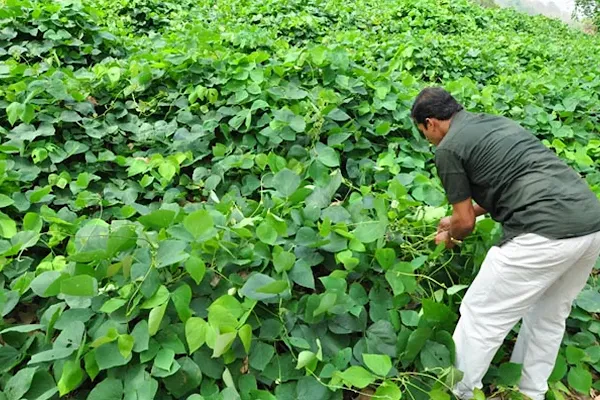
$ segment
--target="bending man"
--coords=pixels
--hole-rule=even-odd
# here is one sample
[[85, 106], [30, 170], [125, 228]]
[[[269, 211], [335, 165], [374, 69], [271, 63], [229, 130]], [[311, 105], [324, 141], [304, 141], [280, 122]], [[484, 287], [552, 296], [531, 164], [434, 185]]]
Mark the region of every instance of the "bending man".
[[466, 238], [473, 230], [476, 217], [487, 213], [503, 227], [504, 236], [501, 242], [490, 249], [478, 274], [464, 297], [460, 310], [461, 316], [455, 331], [457, 367], [465, 373], [463, 379], [455, 389], [455, 394], [462, 399], [472, 398], [474, 388], [479, 388], [491, 361], [506, 336], [519, 320], [523, 320], [511, 361], [524, 365], [519, 391], [535, 400], [542, 400], [548, 388], [547, 381], [553, 369], [574, 299], [583, 288], [600, 254], [600, 201], [582, 178], [532, 134], [505, 117], [467, 112], [445, 89], [427, 88], [420, 93], [413, 106], [411, 114], [420, 131], [436, 146], [435, 159], [437, 171], [453, 209], [452, 216], [440, 220], [436, 242], [445, 242], [449, 248]]

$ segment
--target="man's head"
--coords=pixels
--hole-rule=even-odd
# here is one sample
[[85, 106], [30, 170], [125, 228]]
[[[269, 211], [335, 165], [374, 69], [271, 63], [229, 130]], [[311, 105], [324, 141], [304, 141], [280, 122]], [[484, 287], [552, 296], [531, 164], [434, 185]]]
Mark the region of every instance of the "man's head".
[[451, 94], [441, 88], [436, 87], [424, 88], [417, 97], [412, 107], [411, 113], [411, 117], [417, 125], [418, 129], [424, 134], [429, 141], [435, 145], [439, 144], [447, 133], [449, 129], [452, 117], [463, 108], [454, 98]]

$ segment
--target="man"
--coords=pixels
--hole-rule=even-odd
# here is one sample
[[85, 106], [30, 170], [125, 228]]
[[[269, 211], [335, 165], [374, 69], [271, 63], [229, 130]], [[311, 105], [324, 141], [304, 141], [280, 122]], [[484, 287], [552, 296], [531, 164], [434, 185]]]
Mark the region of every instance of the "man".
[[457, 368], [464, 372], [464, 377], [454, 390], [457, 397], [467, 399], [472, 397], [474, 388], [481, 388], [481, 381], [504, 338], [519, 320], [523, 320], [511, 361], [524, 365], [519, 390], [534, 400], [544, 399], [548, 379], [553, 369], [565, 329], [565, 322], [571, 310], [572, 303], [584, 286], [600, 254], [600, 203], [585, 181], [534, 136], [517, 124], [505, 117], [467, 112], [448, 92], [439, 88], [427, 88], [418, 95], [410, 113], [419, 129], [436, 148], [435, 159], [437, 171], [453, 209], [452, 216], [440, 220], [436, 241], [450, 248], [467, 237], [473, 230], [476, 217], [487, 213], [503, 226], [504, 237], [500, 243], [490, 249], [478, 274], [464, 297], [460, 309], [461, 316], [454, 334]]

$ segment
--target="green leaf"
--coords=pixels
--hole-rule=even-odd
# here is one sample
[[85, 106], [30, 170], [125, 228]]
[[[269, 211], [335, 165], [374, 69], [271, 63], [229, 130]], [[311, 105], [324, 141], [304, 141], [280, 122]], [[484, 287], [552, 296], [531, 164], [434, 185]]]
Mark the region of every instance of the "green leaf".
[[180, 367], [174, 374], [164, 379], [163, 382], [167, 390], [176, 398], [181, 398], [186, 394], [196, 390], [200, 385], [202, 381], [202, 373], [200, 367], [191, 359], [187, 357], [180, 358], [176, 362]]
[[566, 349], [566, 358], [568, 363], [572, 365], [577, 365], [581, 362], [589, 358], [587, 354], [584, 350], [571, 345], [569, 345]]
[[104, 380], [95, 386], [90, 393], [87, 398], [87, 400], [122, 400], [123, 392], [123, 382], [118, 379], [109, 377]]
[[392, 367], [391, 359], [388, 355], [382, 354], [368, 354], [362, 353], [363, 360], [367, 367], [376, 374], [383, 377], [387, 376]]
[[280, 273], [284, 271], [289, 271], [293, 267], [296, 260], [296, 257], [292, 252], [282, 251], [274, 255], [273, 262], [276, 271]]
[[46, 196], [52, 192], [52, 187], [50, 186], [45, 186], [45, 187], [32, 191], [30, 196], [29, 197], [29, 201], [32, 203], [37, 203], [41, 201]]
[[78, 361], [69, 360], [64, 363], [60, 380], [58, 381], [57, 386], [59, 391], [59, 395], [63, 396], [71, 392], [78, 387], [83, 380], [84, 376], [83, 370], [81, 369], [80, 362]]
[[32, 384], [33, 378], [38, 368], [34, 367], [32, 368], [25, 368], [18, 371], [8, 380], [4, 388], [4, 392], [8, 400], [20, 400], [30, 388]]
[[486, 400], [486, 398], [485, 394], [481, 389], [477, 388], [475, 388], [474, 393], [473, 400]]
[[589, 395], [590, 390], [592, 386], [592, 374], [583, 367], [581, 365], [576, 367], [572, 367], [569, 371], [567, 378], [569, 386], [576, 390], [584, 395]]
[[106, 73], [109, 78], [110, 82], [114, 84], [118, 82], [121, 76], [121, 70], [119, 67], [115, 66], [110, 68], [106, 71]]
[[441, 389], [433, 389], [435, 390], [431, 390], [428, 394], [430, 399], [433, 400], [451, 400], [451, 398], [449, 394], [443, 390]]
[[185, 335], [189, 350], [189, 354], [193, 353], [197, 350], [205, 343], [206, 337], [207, 323], [203, 319], [196, 317], [190, 317], [185, 323]]
[[189, 306], [192, 298], [192, 290], [187, 284], [183, 284], [176, 289], [173, 293], [171, 297], [176, 309], [177, 314], [181, 321], [185, 323], [192, 315], [192, 312]]
[[[296, 389], [295, 397], [292, 397], [293, 400], [308, 400], [325, 399], [329, 399], [331, 395], [331, 391], [327, 386], [320, 382], [313, 376], [305, 376], [298, 380], [297, 384]], [[279, 398], [281, 397], [277, 396], [277, 400], [286, 400]]]
[[428, 341], [420, 353], [420, 359], [422, 364], [425, 369], [429, 369], [446, 368], [452, 365], [451, 361], [450, 352], [447, 347], [441, 344], [436, 342]]
[[257, 342], [249, 356], [249, 363], [252, 368], [259, 371], [264, 371], [267, 366], [271, 361], [275, 354], [275, 350], [273, 346], [269, 344], [262, 342]]
[[31, 365], [43, 362], [53, 361], [66, 358], [75, 352], [75, 348], [58, 347], [56, 348], [38, 353], [32, 356], [28, 364]]
[[161, 177], [167, 181], [171, 181], [177, 172], [177, 168], [172, 164], [169, 162], [164, 162], [159, 165], [158, 171], [161, 176]]
[[48, 271], [40, 274], [31, 282], [30, 287], [34, 293], [38, 296], [43, 297], [49, 297], [58, 295], [60, 291], [60, 285], [62, 280], [66, 278], [66, 276], [61, 274], [61, 272], [57, 271]]
[[354, 387], [362, 389], [368, 386], [376, 380], [375, 376], [362, 367], [358, 366], [351, 366], [343, 372], [339, 373], [338, 372], [339, 376], [346, 385], [350, 387]]
[[387, 223], [380, 221], [364, 221], [357, 224], [357, 226], [353, 232], [352, 232], [356, 239], [363, 243], [371, 243], [379, 239], [383, 238], [386, 232], [387, 228]]
[[107, 254], [113, 255], [118, 253], [135, 247], [138, 238], [137, 234], [133, 225], [127, 225], [129, 226], [124, 226], [113, 232], [109, 236], [107, 244]]
[[2, 208], [10, 206], [14, 204], [15, 203], [13, 199], [3, 194], [0, 194], [0, 208]]
[[86, 329], [84, 323], [80, 321], [73, 321], [73, 322], [63, 329], [63, 330], [54, 341], [54, 349], [63, 348], [72, 348], [77, 349], [82, 343], [85, 335]]
[[204, 262], [201, 258], [197, 256], [191, 255], [186, 261], [185, 265], [185, 269], [190, 275], [198, 286], [202, 281], [206, 271], [206, 267]]
[[213, 230], [214, 226], [214, 222], [212, 217], [207, 210], [198, 210], [187, 216], [185, 218], [183, 222], [184, 226], [188, 232], [190, 232], [195, 239], [198, 239], [204, 236], [208, 233]]
[[58, 391], [57, 385], [52, 375], [48, 371], [44, 370], [38, 370], [34, 375], [31, 387], [24, 396], [25, 399], [38, 400], [49, 400], [55, 397], [55, 396]]
[[317, 360], [316, 355], [316, 354], [310, 351], [304, 350], [306, 351], [301, 351], [298, 355], [298, 361], [297, 359], [296, 369], [300, 369], [303, 368]]
[[95, 379], [100, 372], [100, 369], [96, 359], [96, 353], [93, 351], [89, 351], [84, 357], [84, 365], [86, 373], [90, 376], [91, 379]]
[[402, 323], [407, 326], [412, 327], [417, 327], [420, 319], [419, 313], [413, 310], [402, 310], [401, 312], [400, 310], [401, 319]]
[[350, 116], [340, 109], [336, 108], [334, 109], [328, 113], [327, 117], [335, 121], [345, 121], [351, 118], [350, 117]]
[[260, 288], [264, 290], [265, 287], [269, 289], [269, 285], [276, 283], [276, 285], [280, 285], [276, 280], [266, 275], [258, 273], [251, 275], [240, 290], [239, 294], [250, 299], [259, 301], [264, 300], [272, 299], [277, 297], [277, 293], [264, 293], [260, 292]]
[[13, 220], [7, 215], [1, 212], [0, 213], [0, 236], [9, 239], [15, 236], [17, 232], [16, 225], [15, 221]]
[[105, 344], [113, 342], [118, 339], [119, 333], [114, 327], [110, 328], [109, 328], [104, 336], [99, 337], [89, 345], [93, 348], [99, 347]]
[[274, 245], [277, 238], [277, 233], [274, 227], [270, 223], [266, 222], [262, 222], [256, 229], [256, 234], [260, 241], [267, 244]]
[[27, 325], [19, 325], [7, 328], [1, 331], [0, 330], [0, 335], [11, 332], [16, 332], [25, 333], [32, 332], [38, 330], [44, 329], [44, 325], [38, 324], [29, 324]]
[[154, 229], [160, 229], [169, 227], [172, 223], [176, 215], [175, 211], [167, 210], [156, 210], [149, 214], [141, 217], [138, 220], [141, 224], [149, 228]]
[[306, 127], [306, 123], [303, 117], [298, 115], [294, 115], [289, 122], [289, 125], [291, 129], [298, 133], [301, 133], [305, 131]]
[[42, 218], [38, 214], [29, 212], [31, 213], [26, 214], [23, 220], [23, 230], [25, 230], [39, 232], [41, 231], [43, 224]]
[[453, 286], [447, 289], [448, 296], [449, 295], [453, 295], [469, 287], [467, 286], [469, 285], [453, 285]]
[[311, 269], [309, 265], [301, 260], [298, 262], [296, 262], [292, 269], [289, 273], [289, 276], [293, 282], [301, 286], [311, 289], [315, 289], [315, 283], [314, 276]]
[[109, 314], [115, 311], [125, 305], [127, 302], [126, 300], [117, 298], [112, 298], [105, 302], [102, 306], [99, 311], [102, 312]]
[[379, 399], [386, 400], [399, 400], [402, 398], [402, 394], [398, 386], [394, 382], [390, 381], [384, 381], [377, 389], [375, 393], [375, 397]]
[[98, 285], [96, 279], [88, 275], [78, 275], [61, 281], [60, 292], [63, 294], [71, 296], [81, 296], [88, 297], [95, 296], [98, 291]]
[[127, 375], [124, 379], [125, 384], [124, 389], [124, 396], [123, 400], [152, 400], [156, 398], [156, 394], [158, 390], [158, 382], [145, 370], [145, 366], [141, 365], [138, 365], [127, 370]]
[[215, 345], [213, 351], [213, 358], [222, 356], [226, 352], [228, 351], [236, 337], [236, 332], [229, 332], [231, 333], [226, 333], [218, 335], [215, 340]]
[[183, 262], [189, 257], [189, 254], [184, 251], [188, 245], [186, 242], [179, 240], [164, 240], [159, 243], [156, 259], [157, 263], [157, 268], [163, 268], [167, 266]]
[[376, 134], [381, 136], [385, 135], [390, 132], [391, 127], [391, 123], [388, 121], [382, 121], [376, 125], [375, 132]]
[[521, 378], [522, 369], [522, 365], [514, 363], [505, 363], [499, 366], [498, 373], [498, 384], [503, 386], [512, 387], [518, 385]]
[[568, 370], [568, 366], [565, 357], [559, 354], [556, 361], [554, 368], [551, 375], [548, 380], [550, 382], [557, 382], [562, 380], [566, 375]]
[[149, 335], [148, 324], [146, 320], [142, 320], [138, 322], [131, 333], [134, 340], [134, 344], [133, 351], [139, 353], [148, 350], [149, 344], [149, 340], [150, 336]]
[[124, 358], [128, 358], [131, 354], [133, 349], [134, 343], [134, 337], [130, 335], [125, 334], [119, 336], [117, 341], [118, 345], [118, 348], [121, 354]]
[[294, 172], [286, 168], [285, 168], [276, 173], [273, 179], [273, 187], [280, 193], [284, 196], [287, 197], [291, 196], [298, 188], [302, 179]]
[[158, 352], [154, 360], [153, 366], [164, 370], [169, 371], [175, 359], [175, 353], [172, 349], [168, 349], [162, 348]]
[[387, 281], [390, 285], [394, 294], [394, 296], [398, 296], [404, 293], [405, 289], [403, 277], [395, 271], [391, 270], [386, 272], [385, 277]]
[[431, 322], [437, 325], [440, 325], [448, 327], [454, 323], [458, 318], [456, 314], [446, 304], [438, 303], [430, 299], [425, 299], [422, 301], [423, 309], [422, 308], [423, 314], [422, 318]]
[[323, 164], [328, 167], [336, 167], [340, 165], [339, 155], [335, 150], [319, 142], [316, 146], [317, 158]]
[[600, 292], [596, 289], [589, 289], [581, 292], [578, 296], [576, 300], [576, 305], [586, 311], [592, 313], [600, 313]]
[[247, 353], [251, 352], [250, 351], [252, 339], [252, 326], [248, 324], [244, 324], [240, 329], [239, 328], [238, 335], [243, 345], [246, 352]]
[[165, 313], [166, 309], [168, 303], [165, 303], [151, 310], [149, 316], [148, 325], [148, 329], [150, 336], [154, 336], [157, 333]]
[[288, 282], [283, 280], [278, 280], [280, 281], [275, 281], [256, 289], [256, 292], [262, 294], [280, 294], [282, 293], [289, 287]]
[[171, 295], [168, 290], [164, 285], [161, 285], [153, 296], [144, 302], [140, 307], [142, 309], [150, 309], [155, 308], [164, 304], [167, 303]]
[[390, 248], [381, 248], [376, 250], [375, 257], [381, 267], [385, 270], [391, 268], [394, 263], [396, 258], [396, 254], [394, 250]]
[[24, 105], [20, 103], [14, 102], [12, 102], [6, 109], [7, 117], [8, 115], [8, 120], [11, 125], [14, 125], [16, 121], [17, 121], [24, 110]]
[[410, 334], [404, 353], [402, 356], [402, 361], [407, 363], [413, 361], [419, 353], [431, 335], [431, 329], [427, 328], [418, 328]]
[[318, 307], [314, 310], [313, 315], [313, 316], [317, 316], [330, 310], [335, 304], [337, 300], [337, 293], [327, 292], [321, 296], [321, 299]]

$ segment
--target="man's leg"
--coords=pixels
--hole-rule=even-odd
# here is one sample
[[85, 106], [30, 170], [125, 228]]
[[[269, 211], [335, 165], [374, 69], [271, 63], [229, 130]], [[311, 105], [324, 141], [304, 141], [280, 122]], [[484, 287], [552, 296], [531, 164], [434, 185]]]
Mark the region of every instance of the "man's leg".
[[543, 295], [523, 319], [523, 323], [510, 361], [523, 365], [523, 372], [520, 384], [520, 391], [535, 400], [543, 400], [548, 387], [547, 380], [552, 372], [564, 333], [566, 320], [571, 311], [572, 303], [584, 286], [600, 254], [600, 233], [580, 239], [589, 242], [589, 248], [582, 254], [581, 258], [556, 281]]
[[494, 247], [489, 251], [478, 275], [467, 292], [460, 309], [461, 317], [454, 334], [454, 339], [456, 346], [456, 367], [465, 373], [463, 379], [454, 390], [457, 397], [469, 399], [474, 388], [481, 388], [481, 381], [488, 369], [491, 361], [509, 331], [553, 284], [581, 257], [590, 245], [581, 240], [553, 241], [530, 233], [516, 238], [500, 248]]

